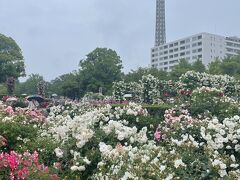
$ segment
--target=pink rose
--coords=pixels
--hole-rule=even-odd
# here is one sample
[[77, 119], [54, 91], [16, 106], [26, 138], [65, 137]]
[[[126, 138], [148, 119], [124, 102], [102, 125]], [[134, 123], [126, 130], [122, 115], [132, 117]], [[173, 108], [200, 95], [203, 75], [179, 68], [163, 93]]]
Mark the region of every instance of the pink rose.
[[161, 140], [162, 134], [160, 129], [158, 128], [157, 128], [154, 134], [154, 140], [158, 141], [159, 142]]

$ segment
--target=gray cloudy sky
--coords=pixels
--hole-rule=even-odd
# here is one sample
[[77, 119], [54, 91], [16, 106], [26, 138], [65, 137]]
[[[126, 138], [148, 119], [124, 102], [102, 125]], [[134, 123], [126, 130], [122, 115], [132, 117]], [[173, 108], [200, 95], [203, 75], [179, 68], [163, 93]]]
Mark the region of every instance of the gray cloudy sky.
[[[27, 74], [38, 73], [42, 75], [49, 81], [62, 74], [76, 70], [80, 59], [97, 47], [106, 47], [114, 49], [121, 56], [123, 63], [125, 72], [141, 66], [147, 66], [150, 62], [150, 49], [154, 43], [155, 9], [155, 0], [0, 0], [0, 32], [15, 39], [21, 48], [25, 58]], [[216, 33], [222, 35], [233, 35], [240, 36], [239, 10], [240, 4], [240, 0], [166, 0], [167, 41], [173, 40], [197, 33], [202, 32]]]

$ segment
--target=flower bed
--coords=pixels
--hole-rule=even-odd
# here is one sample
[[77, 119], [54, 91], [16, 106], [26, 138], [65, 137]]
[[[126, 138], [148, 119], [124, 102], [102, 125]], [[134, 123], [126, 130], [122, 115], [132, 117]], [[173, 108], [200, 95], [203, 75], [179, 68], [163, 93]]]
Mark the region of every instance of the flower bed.
[[[108, 105], [104, 104], [98, 105], [85, 102], [78, 103], [68, 102], [64, 105], [54, 106], [50, 108], [47, 118], [39, 111], [30, 111], [26, 109], [6, 107], [2, 106], [0, 113], [0, 179], [8, 179], [12, 177], [25, 179], [55, 179], [124, 179], [183, 179], [187, 178], [192, 179], [240, 179], [240, 173], [240, 105], [233, 95], [227, 94], [223, 88], [202, 86], [191, 89], [191, 93], [179, 93], [172, 103], [156, 105], [133, 103]], [[154, 97], [152, 92], [149, 97]], [[174, 91], [179, 92], [178, 87]]]

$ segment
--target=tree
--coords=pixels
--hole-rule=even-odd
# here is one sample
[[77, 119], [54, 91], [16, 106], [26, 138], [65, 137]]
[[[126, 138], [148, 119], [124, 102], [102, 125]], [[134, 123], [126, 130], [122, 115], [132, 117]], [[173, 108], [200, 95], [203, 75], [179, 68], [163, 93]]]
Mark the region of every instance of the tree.
[[168, 79], [168, 73], [166, 71], [160, 70], [156, 68], [140, 68], [142, 67], [138, 68], [137, 70], [133, 70], [124, 76], [125, 83], [126, 82], [137, 82], [142, 79], [143, 76], [146, 76], [150, 74], [159, 79], [160, 80], [164, 80]]
[[15, 85], [15, 78], [13, 77], [7, 77], [7, 81], [6, 82], [8, 95], [12, 96], [14, 91]]
[[11, 37], [7, 37], [2, 34], [0, 34], [0, 82], [6, 82], [7, 78], [10, 77], [17, 78], [25, 75], [25, 70], [22, 52], [20, 48], [17, 44]]
[[227, 57], [225, 59], [221, 60], [217, 59], [209, 64], [208, 68], [208, 72], [212, 74], [226, 74], [234, 77], [239, 79], [240, 77], [240, 55], [237, 56]]
[[16, 92], [18, 94], [37, 94], [38, 92], [38, 85], [40, 82], [44, 82], [43, 76], [42, 76], [38, 74], [32, 74], [28, 76], [30, 77], [26, 80], [27, 81], [21, 83], [17, 83]]
[[87, 92], [99, 92], [99, 88], [102, 88], [102, 93], [106, 94], [110, 93], [112, 85], [113, 82], [121, 79], [122, 75], [121, 69], [123, 68], [122, 66], [122, 62], [120, 58], [114, 50], [105, 48], [96, 48], [95, 50], [88, 54], [86, 59], [80, 61], [79, 81], [81, 86], [81, 96], [85, 94]]
[[209, 63], [208, 68], [208, 73], [212, 74], [216, 74], [217, 75], [222, 74], [221, 64], [222, 64], [221, 60], [217, 59], [215, 59], [215, 60]]
[[45, 97], [46, 83], [44, 81], [40, 81], [40, 83], [39, 81], [37, 85], [38, 95], [39, 95], [43, 97]]
[[181, 59], [179, 62], [179, 64], [175, 66], [174, 67], [170, 73], [170, 76], [172, 80], [178, 80], [178, 79], [180, 76], [188, 71], [192, 70], [192, 65], [185, 59]]
[[240, 74], [240, 56], [232, 56], [234, 57], [230, 57], [223, 59], [221, 66], [221, 70], [223, 74], [227, 74], [231, 76], [235, 76]]
[[65, 74], [58, 77], [52, 81], [51, 82], [49, 87], [49, 91], [52, 93], [56, 93], [56, 94], [60, 95], [73, 99], [79, 98], [79, 83], [77, 77], [78, 79], [78, 75], [76, 72], [72, 72], [74, 73]]
[[202, 73], [206, 71], [206, 67], [205, 66], [200, 59], [197, 59], [196, 61], [192, 63], [192, 69], [193, 71]]

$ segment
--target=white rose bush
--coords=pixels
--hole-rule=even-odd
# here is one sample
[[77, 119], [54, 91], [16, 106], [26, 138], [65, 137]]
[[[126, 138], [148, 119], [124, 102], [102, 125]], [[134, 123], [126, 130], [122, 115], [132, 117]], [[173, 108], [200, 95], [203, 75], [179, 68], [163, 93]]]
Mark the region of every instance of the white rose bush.
[[[22, 108], [13, 108], [1, 103], [0, 110], [0, 179], [8, 179], [13, 177], [17, 179], [67, 179], [71, 180], [78, 179], [114, 180], [143, 179], [161, 179], [165, 180], [176, 179], [240, 179], [240, 106], [238, 98], [239, 84], [233, 77], [211, 75], [204, 73], [196, 73], [191, 71], [181, 76], [177, 82], [171, 81], [160, 81], [152, 75], [144, 76], [140, 82], [115, 82], [113, 88], [113, 95], [116, 101], [124, 101], [124, 94], [131, 93], [135, 102], [120, 104], [94, 103], [85, 99], [80, 102], [70, 101], [60, 105], [51, 107], [47, 115], [37, 110], [30, 110]], [[30, 165], [24, 162], [35, 162]]]

